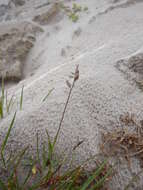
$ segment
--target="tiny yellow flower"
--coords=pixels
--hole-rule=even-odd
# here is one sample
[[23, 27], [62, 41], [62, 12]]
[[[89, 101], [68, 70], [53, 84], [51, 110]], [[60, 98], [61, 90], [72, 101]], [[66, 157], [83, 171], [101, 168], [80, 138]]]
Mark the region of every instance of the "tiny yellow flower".
[[33, 166], [32, 170], [32, 174], [35, 175], [37, 173], [37, 169], [36, 166]]

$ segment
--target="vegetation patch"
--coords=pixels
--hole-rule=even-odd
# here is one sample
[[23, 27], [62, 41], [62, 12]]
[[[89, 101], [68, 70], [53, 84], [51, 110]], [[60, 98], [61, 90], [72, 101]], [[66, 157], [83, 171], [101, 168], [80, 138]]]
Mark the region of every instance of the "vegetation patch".
[[88, 11], [88, 7], [86, 6], [82, 6], [78, 4], [74, 3], [73, 3], [72, 7], [66, 6], [63, 4], [61, 4], [62, 9], [65, 11], [69, 18], [72, 22], [77, 22], [79, 19], [79, 13], [82, 12], [87, 12]]
[[[71, 83], [67, 80], [67, 85], [69, 89], [69, 93], [66, 101], [58, 128], [57, 132], [53, 140], [52, 140], [48, 130], [46, 130], [47, 138], [47, 142], [43, 143], [42, 149], [39, 145], [39, 136], [37, 133], [36, 140], [37, 138], [36, 148], [37, 152], [35, 157], [28, 154], [29, 147], [25, 147], [23, 150], [19, 150], [18, 153], [9, 152], [7, 149], [7, 143], [9, 139], [11, 132], [13, 128], [16, 117], [16, 113], [15, 113], [8, 129], [7, 133], [4, 138], [0, 148], [0, 166], [1, 170], [0, 175], [0, 189], [5, 190], [42, 190], [46, 189], [51, 190], [94, 190], [99, 189], [104, 187], [106, 183], [110, 180], [112, 172], [112, 168], [109, 164], [107, 159], [102, 160], [98, 161], [96, 158], [96, 165], [95, 169], [91, 172], [86, 172], [85, 167], [90, 161], [95, 159], [95, 156], [86, 160], [75, 168], [70, 167], [63, 171], [62, 168], [64, 167], [65, 163], [70, 162], [69, 157], [66, 153], [59, 159], [56, 158], [55, 153], [55, 148], [59, 135], [65, 115], [70, 98], [75, 84], [79, 78], [79, 70], [77, 65], [75, 72], [72, 74], [73, 82]], [[74, 151], [84, 142], [81, 142], [74, 146], [72, 153], [74, 155]], [[22, 88], [20, 103], [20, 108], [22, 108], [23, 90]], [[49, 95], [49, 94], [42, 100], [45, 101]], [[49, 93], [53, 92], [51, 90]]]

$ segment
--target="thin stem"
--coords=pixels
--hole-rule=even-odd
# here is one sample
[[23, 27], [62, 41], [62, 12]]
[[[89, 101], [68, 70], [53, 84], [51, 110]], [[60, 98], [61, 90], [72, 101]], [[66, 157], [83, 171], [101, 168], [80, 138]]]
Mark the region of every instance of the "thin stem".
[[79, 74], [78, 65], [77, 65], [74, 75], [74, 77], [72, 85], [70, 89], [66, 103], [63, 111], [61, 119], [59, 125], [58, 130], [54, 139], [53, 146], [54, 147], [56, 143], [59, 133], [61, 129], [62, 124], [64, 119], [65, 113], [70, 99], [72, 91], [74, 87], [75, 83], [79, 78]]
[[59, 133], [61, 129], [62, 123], [64, 119], [65, 113], [69, 102], [72, 91], [74, 87], [75, 82], [74, 80], [70, 89], [68, 97], [63, 111], [62, 116], [60, 121], [58, 130], [54, 140], [53, 147], [54, 147], [58, 137]]

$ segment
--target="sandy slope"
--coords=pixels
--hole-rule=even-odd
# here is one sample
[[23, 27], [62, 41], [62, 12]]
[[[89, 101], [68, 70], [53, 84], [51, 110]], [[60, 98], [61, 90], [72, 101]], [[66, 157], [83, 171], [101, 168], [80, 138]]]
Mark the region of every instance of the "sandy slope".
[[[104, 0], [79, 0], [77, 4], [85, 5], [89, 8], [88, 12], [82, 13], [77, 23], [72, 23], [65, 14], [60, 21], [50, 23], [49, 25], [41, 26], [45, 32], [39, 36], [34, 46], [26, 60], [24, 70], [24, 79], [20, 82], [9, 89], [9, 94], [14, 94], [19, 97], [23, 83], [25, 85], [23, 110], [18, 112], [14, 128], [9, 142], [13, 142], [11, 148], [24, 146], [28, 144], [32, 145], [34, 151], [35, 140], [35, 136], [38, 131], [41, 135], [41, 141], [45, 134], [45, 128], [48, 128], [51, 135], [55, 135], [58, 124], [69, 89], [66, 85], [65, 81], [74, 69], [76, 64], [79, 64], [80, 72], [80, 79], [77, 83], [70, 101], [64, 122], [57, 148], [61, 152], [67, 148], [71, 149], [78, 141], [83, 140], [85, 141], [78, 151], [77, 162], [83, 160], [87, 157], [93, 154], [98, 153], [99, 149], [98, 144], [100, 141], [100, 131], [105, 128], [111, 129], [120, 124], [119, 119], [120, 115], [127, 112], [135, 114], [137, 118], [142, 119], [143, 103], [142, 104], [143, 93], [134, 82], [117, 69], [116, 64], [118, 60], [130, 57], [143, 46], [143, 4], [141, 0], [114, 1]], [[124, 166], [114, 179], [110, 189], [123, 189], [128, 182], [131, 176], [130, 172]], [[32, 6], [31, 0], [22, 7], [16, 9], [20, 9], [21, 13], [18, 18], [19, 23], [21, 19], [27, 19], [31, 21], [33, 13], [28, 10], [35, 10], [29, 6], [36, 7], [45, 2], [39, 1]], [[14, 108], [11, 114], [2, 120], [0, 124], [1, 134], [3, 135], [13, 114]], [[47, 101], [43, 103], [42, 100], [52, 87], [56, 88], [49, 97]], [[140, 168], [136, 159], [133, 165], [134, 172], [138, 172]], [[143, 183], [141, 182], [136, 186], [141, 189], [143, 188]], [[67, 1], [64, 3], [72, 5], [73, 1]], [[13, 14], [16, 8], [10, 12]], [[31, 16], [27, 17], [28, 13]], [[64, 55], [61, 54], [64, 50]], [[43, 8], [39, 10], [43, 11]]]

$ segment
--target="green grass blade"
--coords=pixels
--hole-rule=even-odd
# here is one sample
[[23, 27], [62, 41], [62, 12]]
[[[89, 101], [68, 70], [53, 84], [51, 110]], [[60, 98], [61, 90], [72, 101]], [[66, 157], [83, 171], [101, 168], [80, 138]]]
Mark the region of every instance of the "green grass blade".
[[20, 163], [22, 159], [25, 154], [26, 150], [27, 152], [28, 147], [27, 145], [27, 147], [23, 149], [20, 153], [18, 157], [18, 159], [14, 167], [15, 171], [16, 170]]
[[[12, 165], [11, 165], [13, 169], [11, 172], [10, 177], [11, 180], [14, 181], [13, 178], [18, 168], [19, 164], [20, 164], [23, 157], [25, 153], [28, 148], [27, 146], [25, 149], [24, 149], [19, 153], [14, 161], [16, 160], [16, 163], [12, 162]], [[18, 181], [14, 184], [18, 185]], [[16, 175], [16, 179], [17, 181], [17, 177]]]
[[32, 172], [31, 173], [32, 169], [31, 167], [23, 183], [23, 186], [25, 186], [30, 178], [31, 178], [32, 174], [31, 176]]
[[77, 180], [80, 174], [81, 170], [80, 166], [78, 169], [77, 167], [77, 169], [70, 177], [69, 183], [67, 187], [67, 190], [70, 190], [74, 187]]
[[[71, 188], [72, 189], [73, 184], [74, 180], [72, 180], [74, 176], [75, 177], [78, 170], [79, 172], [80, 166], [72, 170], [68, 170], [63, 174], [64, 175], [60, 177], [60, 182], [56, 188], [54, 189], [59, 190], [65, 189], [68, 190]], [[68, 186], [69, 189], [67, 189]]]
[[45, 169], [47, 164], [47, 159], [46, 155], [45, 142], [43, 145], [42, 158], [42, 165], [43, 169]]
[[11, 151], [8, 159], [7, 158], [7, 163], [9, 163], [12, 158], [12, 153]]
[[50, 136], [48, 132], [48, 130], [46, 130], [46, 132], [48, 139], [48, 160], [50, 161], [52, 158], [53, 153], [54, 149], [53, 151], [53, 146], [51, 141]]
[[100, 175], [100, 174], [104, 168], [107, 162], [107, 160], [105, 160], [99, 167], [93, 175], [88, 178], [88, 179], [83, 185], [81, 189], [82, 190], [86, 190], [89, 186], [95, 179], [96, 177]]
[[10, 126], [7, 133], [5, 138], [2, 144], [1, 151], [4, 151], [6, 145], [10, 134], [12, 128], [15, 120], [16, 115], [16, 111], [14, 115], [14, 116], [10, 124]]
[[106, 179], [110, 176], [112, 172], [112, 168], [110, 168], [106, 174], [105, 175], [105, 176], [100, 179], [90, 190], [96, 190], [103, 186]]
[[4, 183], [3, 183], [1, 179], [0, 180], [0, 189], [3, 190], [8, 190]]
[[20, 102], [20, 110], [22, 110], [23, 102], [23, 96], [24, 86], [23, 86], [21, 91]]
[[51, 88], [53, 89], [49, 90], [48, 94], [43, 98], [42, 102], [45, 102], [46, 100], [55, 88]]
[[39, 137], [37, 132], [36, 138], [37, 140], [36, 141], [36, 145], [37, 157], [37, 161], [40, 162], [40, 158], [39, 147]]
[[7, 112], [9, 115], [10, 108], [12, 104], [14, 96], [11, 96], [9, 103], [7, 99], [7, 101], [6, 106]]
[[10, 135], [11, 130], [14, 124], [15, 119], [16, 115], [16, 111], [14, 115], [14, 116], [10, 124], [10, 126], [7, 133], [5, 138], [2, 144], [1, 149], [1, 155], [3, 162], [3, 163], [6, 168], [6, 163], [4, 157], [4, 153], [5, 147], [7, 143], [8, 139]]
[[[6, 92], [5, 98], [6, 100], [6, 108], [7, 110], [8, 103], [8, 99], [7, 90]], [[8, 111], [7, 112], [8, 114]]]
[[4, 78], [2, 78], [2, 100], [4, 104], [5, 91]]
[[2, 96], [0, 99], [0, 116], [2, 120], [3, 117], [3, 105]]

